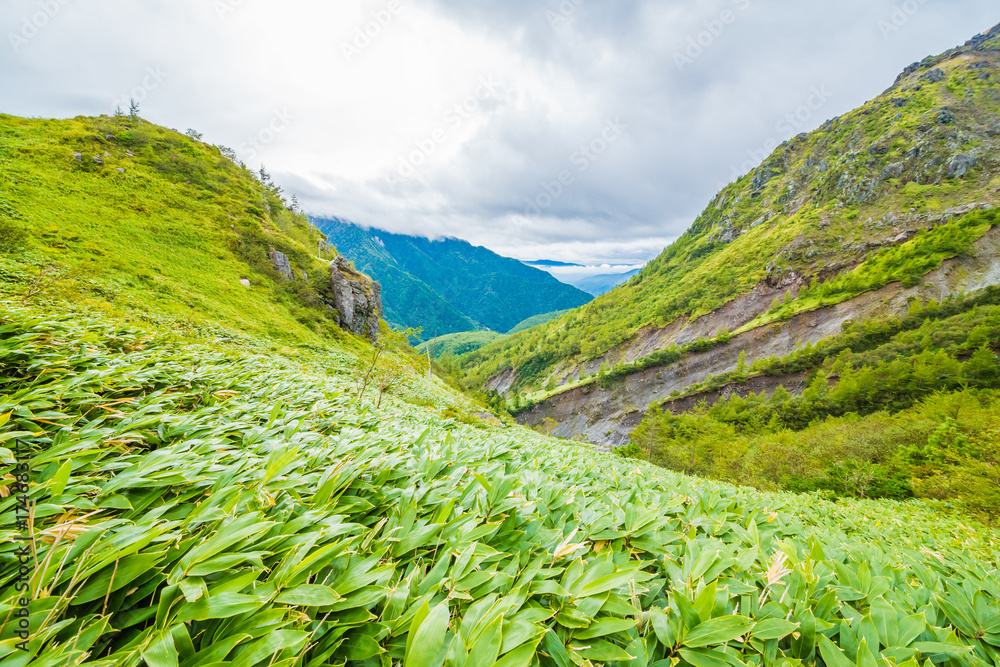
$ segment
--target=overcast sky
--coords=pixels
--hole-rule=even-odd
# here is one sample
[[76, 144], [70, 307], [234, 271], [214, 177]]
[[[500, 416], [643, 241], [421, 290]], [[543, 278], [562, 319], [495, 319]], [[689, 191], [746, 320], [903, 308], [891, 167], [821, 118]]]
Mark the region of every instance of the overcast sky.
[[39, 118], [104, 114], [139, 97], [143, 116], [161, 125], [201, 130], [206, 141], [233, 147], [249, 166], [265, 165], [279, 183], [313, 214], [335, 216], [401, 233], [457, 236], [516, 258], [628, 264], [649, 260], [686, 228], [721, 186], [756, 165], [778, 142], [864, 103], [888, 87], [906, 64], [954, 46], [1000, 21], [995, 0], [415, 0], [4, 0], [0, 6], [0, 112]]

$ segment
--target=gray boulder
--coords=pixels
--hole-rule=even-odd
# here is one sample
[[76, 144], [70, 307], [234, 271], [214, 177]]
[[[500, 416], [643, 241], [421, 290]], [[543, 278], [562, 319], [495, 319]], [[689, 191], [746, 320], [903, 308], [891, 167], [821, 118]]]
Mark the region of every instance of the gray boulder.
[[936, 68], [931, 70], [922, 76], [921, 80], [925, 81], [929, 81], [931, 83], [937, 83], [944, 80], [946, 77], [945, 73], [940, 68]]
[[269, 256], [276, 270], [285, 278], [289, 280], [293, 279], [294, 276], [289, 259], [285, 254], [277, 251], [272, 248], [269, 254]]
[[882, 180], [888, 180], [900, 177], [904, 170], [904, 164], [901, 162], [897, 162], [889, 165], [884, 168], [881, 175]]
[[338, 326], [354, 335], [367, 337], [373, 341], [377, 341], [379, 334], [379, 323], [383, 315], [383, 305], [381, 297], [381, 287], [379, 283], [353, 269], [346, 258], [341, 255], [330, 262], [331, 278], [331, 287]]
[[949, 177], [962, 178], [977, 162], [977, 158], [970, 153], [960, 153], [953, 156], [948, 160], [947, 167], [947, 172]]

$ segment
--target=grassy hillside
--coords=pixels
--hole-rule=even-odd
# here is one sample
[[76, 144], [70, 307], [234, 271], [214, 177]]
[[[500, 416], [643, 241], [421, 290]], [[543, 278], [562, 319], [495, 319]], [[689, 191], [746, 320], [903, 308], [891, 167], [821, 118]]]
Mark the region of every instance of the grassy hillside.
[[[79, 665], [127, 666], [399, 664], [414, 667], [473, 665], [563, 667], [600, 663], [633, 667], [798, 664], [846, 665], [1000, 664], [1000, 595], [996, 533], [937, 515], [918, 503], [827, 502], [815, 496], [763, 493], [698, 481], [537, 436], [517, 428], [471, 428], [405, 403], [356, 401], [345, 381], [232, 346], [184, 345], [156, 330], [127, 330], [107, 321], [52, 318], [24, 308], [4, 306], [0, 314], [5, 396], [0, 401], [0, 619], [0, 657], [5, 667]], [[20, 581], [16, 563], [20, 540], [28, 540], [31, 575]], [[32, 630], [23, 645], [13, 632], [23, 607]]]
[[662, 327], [680, 318], [697, 318], [762, 284], [789, 286], [785, 300], [754, 325], [846, 299], [892, 281], [912, 282], [947, 258], [960, 253], [990, 228], [984, 219], [943, 231], [933, 228], [961, 211], [954, 208], [972, 203], [991, 205], [998, 201], [1000, 138], [1000, 26], [966, 45], [909, 67], [890, 89], [862, 107], [781, 145], [760, 167], [721, 190], [685, 234], [625, 285], [547, 324], [490, 345], [463, 359], [471, 380], [481, 383], [504, 369], [518, 369], [517, 388], [537, 388], [560, 360], [596, 358], [634, 336], [642, 326]]
[[418, 346], [416, 350], [424, 355], [429, 349], [434, 359], [439, 359], [446, 356], [458, 356], [478, 349], [503, 337], [503, 335], [490, 331], [474, 331], [450, 334], [432, 339]]
[[[473, 352], [481, 348], [505, 337], [505, 334], [498, 333], [491, 331], [467, 331], [440, 336], [427, 341], [416, 347], [417, 351], [424, 355], [429, 348], [435, 360], [445, 357], [456, 357]], [[548, 321], [569, 311], [556, 311], [556, 312], [538, 315], [528, 318], [517, 325], [507, 335], [519, 332]]]
[[564, 310], [541, 314], [530, 317], [524, 320], [507, 332], [509, 334], [515, 334], [545, 323], [563, 315], [570, 311]]
[[[915, 302], [907, 318], [886, 320], [871, 319], [849, 325], [843, 333], [780, 359], [763, 359], [689, 389], [695, 400], [706, 392], [720, 392], [728, 398], [675, 415], [682, 394], [654, 409], [632, 435], [632, 446], [621, 453], [653, 461], [668, 468], [770, 489], [817, 490], [836, 496], [924, 498], [954, 502], [992, 522], [1000, 515], [1000, 312], [1000, 286], [959, 299], [925, 305]], [[808, 389], [794, 397], [780, 385], [769, 395], [740, 392], [740, 386], [768, 376], [779, 382], [790, 376], [805, 379]]]
[[[303, 216], [288, 209], [279, 188], [230, 160], [219, 149], [141, 120], [118, 117], [39, 120], [0, 115], [0, 271], [8, 293], [22, 295], [59, 277], [46, 292], [130, 320], [163, 323], [193, 332], [205, 327], [223, 327], [297, 345], [324, 345], [331, 339], [354, 345], [337, 327], [319, 297], [329, 286], [329, 253], [322, 259], [315, 256], [320, 234]], [[267, 256], [272, 248], [289, 256], [297, 279], [282, 280]]]
[[[425, 339], [438, 335], [474, 330], [483, 327], [502, 333], [508, 331], [527, 318], [540, 314], [580, 306], [592, 298], [577, 288], [561, 283], [548, 273], [457, 239], [434, 240], [393, 234], [375, 229], [364, 229], [344, 221], [315, 219], [316, 224], [328, 234], [335, 245], [360, 268], [374, 277], [402, 288], [401, 294], [387, 296], [387, 302], [400, 322], [408, 327], [421, 326]], [[467, 326], [434, 302], [429, 304], [410, 298], [411, 289], [406, 283], [426, 285], [446, 303], [480, 326]]]

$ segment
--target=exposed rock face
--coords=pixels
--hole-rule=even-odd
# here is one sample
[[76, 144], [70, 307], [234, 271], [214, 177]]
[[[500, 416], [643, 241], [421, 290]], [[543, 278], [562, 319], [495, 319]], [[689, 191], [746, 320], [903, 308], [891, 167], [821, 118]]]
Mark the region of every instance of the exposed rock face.
[[293, 279], [294, 275], [292, 269], [289, 258], [284, 254], [273, 249], [269, 252], [269, 256], [276, 270], [285, 278], [289, 280]]
[[355, 335], [366, 336], [374, 342], [379, 338], [379, 322], [383, 315], [383, 305], [381, 297], [381, 284], [352, 269], [347, 259], [341, 254], [330, 263], [331, 275], [331, 289], [339, 327]]
[[[667, 399], [674, 390], [682, 390], [707, 378], [735, 369], [742, 352], [747, 352], [746, 362], [773, 356], [780, 357], [841, 332], [843, 323], [870, 317], [887, 317], [905, 315], [912, 299], [941, 300], [951, 294], [974, 291], [1000, 283], [1000, 227], [995, 227], [976, 243], [967, 255], [945, 261], [941, 267], [925, 275], [919, 285], [908, 289], [897, 282], [836, 305], [796, 315], [786, 322], [777, 322], [733, 336], [729, 342], [703, 353], [692, 354], [671, 365], [650, 368], [625, 378], [621, 383], [608, 389], [586, 384], [554, 395], [516, 418], [524, 425], [539, 426], [546, 418], [558, 422], [554, 435], [569, 438], [580, 436], [597, 445], [618, 447], [628, 443], [631, 431], [641, 422], [649, 405]], [[721, 320], [736, 327], [768, 309], [764, 304], [774, 291], [763, 283], [754, 291], [693, 322], [681, 321], [664, 329], [641, 331], [635, 340], [621, 347], [609, 361], [630, 360], [644, 356], [639, 351], [663, 349], [670, 340], [680, 345], [698, 335], [710, 334]], [[728, 393], [772, 392], [779, 383], [794, 394], [805, 389], [804, 376], [794, 375], [781, 378], [758, 378], [743, 386], [727, 387], [720, 391], [670, 403], [667, 407], [680, 411], [703, 399], [711, 403]], [[493, 389], [509, 389], [510, 372], [493, 379]], [[562, 375], [575, 376], [580, 368], [557, 368]], [[945, 212], [972, 210], [983, 206], [979, 203]]]

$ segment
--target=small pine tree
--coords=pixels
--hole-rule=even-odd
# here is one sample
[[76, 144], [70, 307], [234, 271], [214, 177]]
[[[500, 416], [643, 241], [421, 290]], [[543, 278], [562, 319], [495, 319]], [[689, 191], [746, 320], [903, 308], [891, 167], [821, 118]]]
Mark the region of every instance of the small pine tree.
[[139, 118], [140, 108], [139, 102], [133, 98], [130, 98], [130, 105], [129, 116], [132, 120], [136, 120]]
[[117, 105], [114, 111], [114, 115], [117, 117], [123, 117], [125, 114], [120, 104], [118, 105]]
[[737, 373], [741, 374], [745, 373], [747, 365], [747, 354], [744, 349], [740, 354], [738, 359], [736, 371]]

